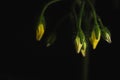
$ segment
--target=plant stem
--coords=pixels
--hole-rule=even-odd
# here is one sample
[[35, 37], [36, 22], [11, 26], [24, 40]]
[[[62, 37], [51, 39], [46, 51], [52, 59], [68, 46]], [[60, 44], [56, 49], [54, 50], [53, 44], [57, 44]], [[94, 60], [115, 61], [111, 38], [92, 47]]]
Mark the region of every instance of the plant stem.
[[41, 17], [44, 15], [45, 11], [48, 7], [50, 5], [58, 1], [61, 1], [59, 0], [52, 0], [52, 1], [46, 4], [41, 13]]
[[83, 61], [83, 66], [82, 70], [83, 68], [82, 80], [88, 80], [88, 75], [89, 71], [88, 73], [89, 69], [89, 55], [87, 51], [85, 58], [84, 56]]
[[81, 29], [82, 17], [84, 9], [85, 3], [83, 0], [80, 13], [78, 20], [79, 18], [78, 22], [78, 26], [81, 31]]
[[95, 24], [97, 24], [97, 18], [95, 10], [93, 4], [89, 1], [91, 0], [87, 0], [92, 10], [94, 19]]
[[104, 28], [104, 26], [102, 22], [102, 21], [98, 15], [98, 20], [100, 25], [102, 25], [99, 27]]

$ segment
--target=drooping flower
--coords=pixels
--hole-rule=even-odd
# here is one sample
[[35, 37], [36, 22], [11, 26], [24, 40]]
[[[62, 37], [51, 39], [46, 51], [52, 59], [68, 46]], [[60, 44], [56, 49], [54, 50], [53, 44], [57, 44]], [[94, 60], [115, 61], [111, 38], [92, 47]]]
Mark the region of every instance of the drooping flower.
[[94, 26], [92, 31], [91, 34], [90, 38], [89, 38], [91, 45], [92, 43], [93, 49], [97, 49], [96, 48], [100, 40], [101, 36], [101, 31], [98, 25]]
[[45, 30], [45, 20], [44, 16], [41, 15], [40, 18], [40, 20], [36, 29], [36, 40], [39, 41], [41, 40], [44, 34]]
[[75, 41], [75, 48], [77, 53], [79, 54], [82, 46], [82, 44], [80, 40], [80, 37], [78, 36], [76, 36]]
[[101, 31], [102, 31], [102, 38], [109, 43], [113, 42], [111, 40], [111, 34], [107, 27], [103, 27]]
[[44, 32], [44, 24], [40, 23], [37, 28], [36, 31], [36, 40], [39, 41], [40, 41], [43, 36]]
[[81, 49], [81, 53], [83, 56], [84, 58], [86, 56], [86, 52], [87, 46], [86, 39], [83, 43], [83, 45]]
[[81, 28], [78, 32], [78, 33], [75, 39], [75, 44], [76, 52], [79, 54], [83, 45], [83, 44], [85, 40], [85, 36]]
[[102, 21], [99, 16], [97, 18], [100, 25], [101, 29], [102, 38], [109, 43], [113, 42], [111, 40], [111, 34], [109, 30], [106, 26], [103, 25]]

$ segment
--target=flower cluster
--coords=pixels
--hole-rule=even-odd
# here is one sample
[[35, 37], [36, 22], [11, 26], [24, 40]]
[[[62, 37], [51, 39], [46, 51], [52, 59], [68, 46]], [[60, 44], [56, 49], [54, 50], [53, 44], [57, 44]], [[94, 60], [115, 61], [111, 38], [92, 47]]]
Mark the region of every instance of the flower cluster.
[[[75, 48], [77, 54], [81, 53], [83, 56], [84, 58], [86, 55], [87, 47], [89, 46], [88, 44], [90, 41], [90, 45], [91, 43], [93, 49], [97, 49], [96, 48], [101, 38], [103, 38], [106, 42], [110, 43], [112, 42], [111, 39], [111, 35], [109, 29], [107, 27], [103, 25], [102, 21], [98, 15], [96, 13], [93, 3], [89, 0], [74, 0], [73, 3], [71, 12], [74, 17], [76, 26], [74, 26], [76, 30], [76, 32], [74, 40]], [[45, 11], [47, 8], [49, 6], [54, 3], [61, 1], [59, 0], [53, 0], [51, 1], [44, 6], [46, 7], [44, 7], [40, 16], [40, 21], [36, 29], [36, 40], [39, 41], [41, 40], [44, 34], [45, 30], [45, 22], [44, 15]], [[48, 47], [54, 43], [56, 39], [56, 35], [57, 34], [53, 33], [47, 37], [47, 41], [46, 46]], [[79, 10], [77, 13], [76, 6], [77, 6]], [[85, 28], [83, 30], [83, 27], [87, 27]]]

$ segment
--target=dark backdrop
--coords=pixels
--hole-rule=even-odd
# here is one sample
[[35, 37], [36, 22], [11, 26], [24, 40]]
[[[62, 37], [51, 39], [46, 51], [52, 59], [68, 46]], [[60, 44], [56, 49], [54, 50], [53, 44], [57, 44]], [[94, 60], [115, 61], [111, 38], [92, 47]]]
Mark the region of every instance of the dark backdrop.
[[[29, 80], [27, 79], [33, 80], [37, 79], [35, 80], [57, 79], [76, 80], [80, 80], [82, 76], [81, 77], [82, 63], [83, 59], [81, 55], [82, 54], [78, 55], [75, 53], [74, 47], [72, 41], [71, 34], [72, 26], [68, 18], [68, 22], [62, 23], [64, 24], [60, 27], [65, 29], [59, 29], [58, 32], [58, 38], [56, 42], [52, 46], [48, 48], [44, 47], [44, 39], [42, 39], [40, 43], [35, 40], [35, 28], [37, 20], [43, 7], [48, 0], [31, 0], [27, 1], [21, 0], [19, 1], [4, 1], [5, 5], [3, 6], [4, 8], [2, 12], [3, 13], [2, 17], [3, 17], [2, 21], [4, 21], [3, 26], [4, 24], [3, 29], [1, 29], [2, 34], [4, 34], [2, 39], [0, 40], [3, 40], [1, 47], [4, 49], [1, 49], [1, 56], [4, 58], [0, 61], [3, 63], [2, 66], [1, 70], [3, 70], [3, 74], [1, 71], [0, 78], [4, 79], [15, 80]], [[90, 59], [89, 68], [89, 80], [106, 80], [111, 79], [116, 80], [119, 76], [118, 77], [119, 69], [118, 65], [119, 63], [119, 56], [118, 58], [119, 50], [119, 17], [120, 1], [118, 0], [104, 1], [106, 0], [96, 0], [95, 5], [96, 10], [98, 15], [100, 16], [103, 21], [104, 24], [107, 25], [111, 32], [112, 36], [112, 43], [110, 44], [107, 43], [103, 40], [101, 40], [96, 49], [92, 51], [90, 47], [90, 54], [89, 61]], [[47, 22], [48, 26], [52, 26], [56, 20], [69, 11], [69, 7], [72, 1], [68, 0], [64, 0], [64, 2], [52, 6], [46, 11], [50, 14], [46, 14], [46, 20], [50, 21], [51, 22]], [[68, 30], [67, 32], [65, 31]]]

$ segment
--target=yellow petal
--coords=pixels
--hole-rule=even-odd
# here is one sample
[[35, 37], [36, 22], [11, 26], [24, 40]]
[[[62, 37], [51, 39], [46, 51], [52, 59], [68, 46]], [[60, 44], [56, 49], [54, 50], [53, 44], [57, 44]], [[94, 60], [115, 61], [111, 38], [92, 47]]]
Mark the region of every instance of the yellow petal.
[[77, 36], [76, 35], [75, 44], [76, 52], [79, 53], [80, 53], [80, 52], [82, 45], [80, 41], [80, 38]]
[[82, 48], [81, 47], [81, 52], [84, 58], [86, 55], [87, 44], [88, 43], [84, 42]]
[[100, 40], [100, 33], [99, 31], [98, 38], [97, 40], [96, 37], [96, 36], [94, 31], [93, 30], [91, 36], [90, 41], [93, 47], [93, 49], [97, 49], [96, 48]]
[[38, 28], [37, 26], [36, 35], [36, 40], [39, 41], [40, 41], [44, 33], [44, 25], [43, 24], [39, 24]]

